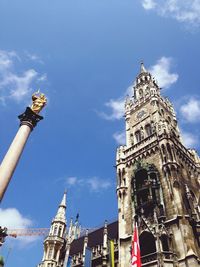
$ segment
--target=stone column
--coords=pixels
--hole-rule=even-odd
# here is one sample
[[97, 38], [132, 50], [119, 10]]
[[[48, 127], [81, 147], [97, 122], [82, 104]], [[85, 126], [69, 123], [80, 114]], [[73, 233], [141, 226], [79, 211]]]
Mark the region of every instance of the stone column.
[[1, 201], [8, 186], [13, 174], [21, 155], [23, 151], [25, 145], [31, 132], [36, 125], [43, 117], [33, 112], [31, 108], [27, 107], [25, 112], [19, 116], [18, 117], [20, 120], [20, 127], [11, 145], [0, 166], [0, 201]]

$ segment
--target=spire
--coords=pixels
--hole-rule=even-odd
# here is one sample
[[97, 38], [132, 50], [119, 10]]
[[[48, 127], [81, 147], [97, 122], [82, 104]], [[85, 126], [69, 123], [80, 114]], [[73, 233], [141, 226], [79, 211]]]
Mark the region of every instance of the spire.
[[65, 190], [63, 197], [63, 198], [59, 206], [60, 208], [61, 206], [66, 208], [66, 192]]
[[65, 191], [61, 202], [58, 209], [57, 213], [54, 220], [56, 220], [66, 222], [66, 217], [65, 212], [66, 214], [66, 191]]
[[142, 60], [141, 62], [140, 71], [140, 73], [146, 73], [147, 71], [145, 67], [144, 68], [144, 64]]

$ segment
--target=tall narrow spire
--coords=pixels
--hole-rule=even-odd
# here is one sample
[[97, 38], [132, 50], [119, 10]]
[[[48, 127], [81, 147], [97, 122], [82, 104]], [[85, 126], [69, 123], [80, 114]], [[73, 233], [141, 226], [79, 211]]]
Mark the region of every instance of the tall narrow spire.
[[65, 216], [66, 210], [66, 191], [65, 191], [61, 202], [58, 209], [57, 213], [54, 220], [57, 220], [65, 222], [66, 220], [66, 214]]
[[61, 202], [59, 206], [60, 208], [61, 206], [66, 208], [66, 193], [67, 195], [66, 191], [65, 191]]

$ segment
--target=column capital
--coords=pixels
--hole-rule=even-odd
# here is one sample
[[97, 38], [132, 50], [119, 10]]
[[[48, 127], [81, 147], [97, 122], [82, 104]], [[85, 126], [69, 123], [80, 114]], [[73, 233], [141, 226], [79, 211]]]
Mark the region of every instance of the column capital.
[[26, 125], [30, 127], [32, 131], [35, 126], [36, 126], [39, 121], [43, 119], [43, 117], [39, 115], [32, 111], [33, 110], [29, 107], [27, 107], [25, 111], [25, 112], [18, 116], [18, 117], [20, 121], [20, 126], [22, 125]]

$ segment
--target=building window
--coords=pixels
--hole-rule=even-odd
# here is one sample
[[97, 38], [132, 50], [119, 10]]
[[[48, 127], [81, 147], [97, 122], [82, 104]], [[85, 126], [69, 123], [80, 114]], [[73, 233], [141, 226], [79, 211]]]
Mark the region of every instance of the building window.
[[48, 259], [51, 259], [53, 255], [53, 247], [51, 247], [49, 248]]
[[145, 127], [147, 137], [148, 136], [152, 135], [152, 128], [150, 124], [147, 124]]
[[164, 252], [168, 252], [169, 250], [168, 238], [166, 234], [165, 236], [164, 233], [160, 238], [162, 245], [162, 249]]
[[58, 230], [57, 224], [54, 228], [54, 230], [53, 235], [57, 235], [57, 228]]
[[167, 149], [170, 161], [173, 161], [173, 157], [170, 145], [171, 144], [167, 143]]
[[135, 132], [136, 141], [139, 142], [142, 140], [141, 136], [141, 132], [139, 130]]
[[59, 229], [58, 236], [61, 237], [62, 230], [62, 226], [60, 226]]
[[143, 96], [143, 90], [141, 89], [140, 88], [139, 93], [140, 98], [144, 97]]
[[121, 186], [122, 175], [121, 174], [121, 170], [119, 168], [118, 177], [118, 185]]
[[154, 236], [149, 232], [145, 231], [140, 235], [139, 240], [140, 242], [141, 256], [145, 256], [156, 252], [156, 247], [155, 240]]
[[161, 145], [162, 150], [163, 158], [164, 163], [166, 163], [167, 160], [166, 155], [166, 150], [164, 144]]
[[159, 213], [159, 216], [163, 216], [164, 212], [163, 206], [161, 204], [161, 189], [160, 187], [158, 173], [154, 170], [138, 169], [140, 170], [136, 171], [132, 181], [133, 191], [133, 199], [137, 215], [143, 214], [146, 218], [149, 217], [153, 216], [153, 208], [157, 206], [157, 209]]

